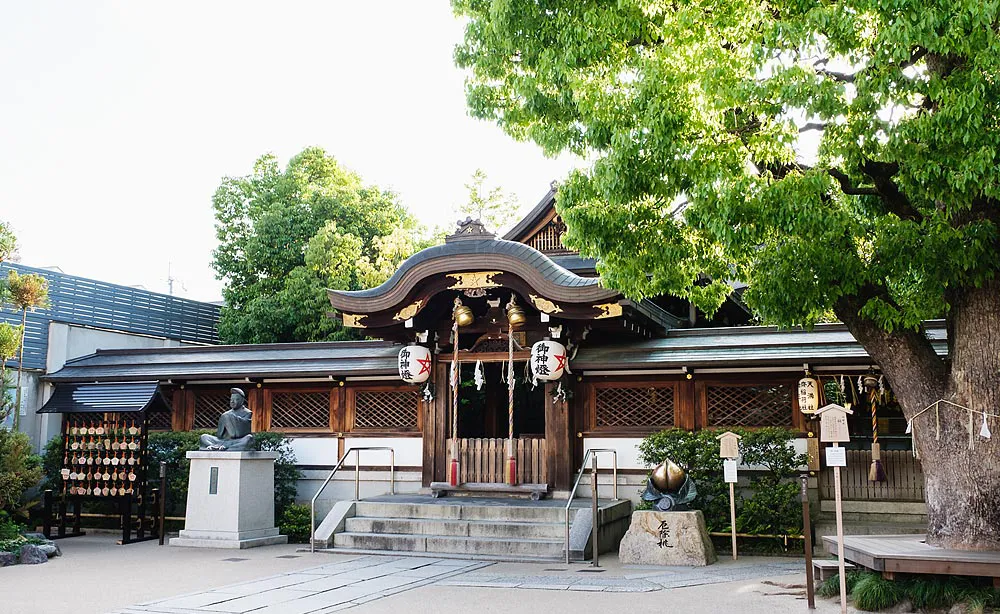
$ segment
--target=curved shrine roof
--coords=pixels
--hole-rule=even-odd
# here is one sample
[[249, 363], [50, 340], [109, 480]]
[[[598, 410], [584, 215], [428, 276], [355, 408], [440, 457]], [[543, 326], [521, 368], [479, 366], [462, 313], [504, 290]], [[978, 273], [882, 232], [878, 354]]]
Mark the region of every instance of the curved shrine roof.
[[574, 303], [583, 303], [612, 300], [620, 297], [620, 293], [602, 286], [599, 278], [580, 276], [568, 270], [538, 250], [526, 244], [496, 238], [483, 230], [481, 224], [467, 219], [454, 235], [447, 237], [446, 243], [425, 249], [408, 258], [386, 282], [374, 288], [356, 291], [327, 290], [332, 307], [341, 311], [370, 313], [391, 308], [404, 300], [421, 281], [433, 275], [478, 271], [492, 271], [517, 275], [530, 285], [538, 294], [552, 300]]

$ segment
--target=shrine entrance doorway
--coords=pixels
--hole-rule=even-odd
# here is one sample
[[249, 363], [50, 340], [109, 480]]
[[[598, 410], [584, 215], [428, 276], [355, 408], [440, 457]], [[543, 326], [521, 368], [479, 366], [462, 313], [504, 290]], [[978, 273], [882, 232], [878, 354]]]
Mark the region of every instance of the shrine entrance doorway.
[[[473, 355], [460, 359], [460, 388], [458, 396], [457, 446], [450, 437], [447, 442], [449, 463], [453, 449], [457, 454], [460, 470], [459, 483], [505, 483], [504, 472], [508, 457], [510, 420], [508, 404], [507, 362], [497, 360], [478, 360]], [[547, 484], [545, 425], [545, 386], [541, 383], [535, 386], [525, 379], [525, 360], [514, 362], [514, 374], [513, 451], [517, 469], [517, 484]], [[452, 410], [449, 399], [448, 419], [457, 414]], [[452, 426], [449, 422], [448, 433], [452, 433]]]

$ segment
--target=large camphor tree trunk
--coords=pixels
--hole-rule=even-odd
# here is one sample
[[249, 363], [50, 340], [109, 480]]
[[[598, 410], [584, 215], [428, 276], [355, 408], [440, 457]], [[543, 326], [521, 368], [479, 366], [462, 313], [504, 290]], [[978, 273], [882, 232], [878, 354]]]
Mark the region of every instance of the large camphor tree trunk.
[[914, 418], [923, 409], [943, 399], [971, 409], [995, 415], [1000, 412], [1000, 281], [994, 280], [980, 288], [965, 289], [950, 298], [951, 309], [948, 315], [948, 359], [937, 356], [922, 332], [890, 334], [858, 315], [858, 302], [843, 298], [837, 305], [837, 314], [881, 368], [889, 381], [907, 419], [913, 419], [914, 438], [925, 476], [925, 490], [928, 509], [928, 543], [944, 547], [971, 550], [1000, 550], [1000, 420], [991, 419], [988, 426], [996, 433], [990, 440], [979, 436], [983, 415], [973, 414], [970, 448], [970, 412], [942, 403], [938, 412], [932, 409]]

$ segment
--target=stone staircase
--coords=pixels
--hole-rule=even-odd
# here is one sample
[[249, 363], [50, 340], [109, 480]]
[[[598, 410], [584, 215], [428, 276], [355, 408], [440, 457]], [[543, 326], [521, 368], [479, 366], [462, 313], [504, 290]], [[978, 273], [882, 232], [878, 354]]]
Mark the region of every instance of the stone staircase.
[[[506, 499], [438, 499], [410, 497], [403, 501], [397, 496], [356, 502], [345, 502], [334, 509], [317, 531], [317, 546], [330, 548], [335, 552], [362, 552], [431, 553], [494, 560], [553, 561], [565, 558], [564, 501], [529, 502]], [[591, 511], [582, 500], [571, 512], [571, 523], [583, 523], [572, 530], [571, 551], [573, 558], [581, 559], [587, 546], [573, 545], [586, 540], [591, 524]], [[621, 525], [624, 516], [626, 529], [630, 505], [626, 501], [602, 505], [602, 529], [609, 524]], [[602, 535], [602, 551], [608, 547]]]

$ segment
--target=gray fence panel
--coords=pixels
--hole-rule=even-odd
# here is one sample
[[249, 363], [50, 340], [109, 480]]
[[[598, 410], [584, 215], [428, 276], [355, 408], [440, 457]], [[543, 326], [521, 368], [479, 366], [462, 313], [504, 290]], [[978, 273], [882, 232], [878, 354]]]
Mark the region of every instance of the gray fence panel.
[[[217, 327], [220, 307], [216, 305], [31, 267], [6, 262], [0, 264], [0, 275], [6, 278], [11, 268], [21, 274], [37, 274], [47, 278], [49, 286], [49, 307], [28, 313], [26, 323], [24, 361], [26, 369], [45, 369], [49, 323], [53, 321], [174, 339], [186, 342], [213, 344], [219, 343]], [[0, 311], [0, 322], [20, 324], [21, 314], [5, 304]], [[16, 360], [8, 363], [16, 366]]]

